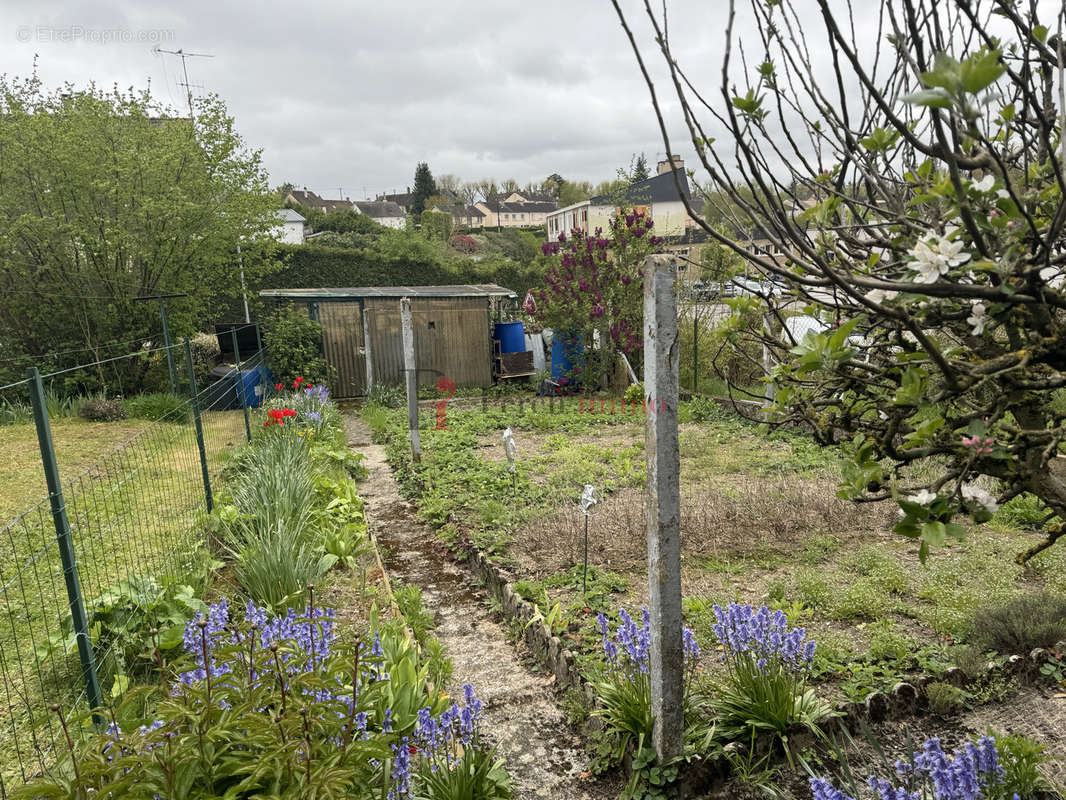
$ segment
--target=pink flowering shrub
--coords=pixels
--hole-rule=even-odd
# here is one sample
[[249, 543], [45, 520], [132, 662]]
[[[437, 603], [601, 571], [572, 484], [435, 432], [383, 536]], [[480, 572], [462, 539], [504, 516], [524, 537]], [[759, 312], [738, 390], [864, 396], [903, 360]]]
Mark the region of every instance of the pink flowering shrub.
[[529, 293], [524, 308], [538, 324], [581, 335], [585, 343], [595, 342], [594, 331], [599, 331], [600, 358], [586, 364], [584, 377], [590, 381], [611, 369], [614, 351], [625, 353], [637, 369], [639, 360], [632, 358], [642, 349], [643, 281], [643, 261], [647, 255], [661, 251], [662, 238], [652, 234], [653, 221], [646, 213], [623, 209], [611, 220], [608, 236], [599, 227], [590, 234], [575, 228], [569, 236], [561, 234], [558, 242], [547, 242], [542, 245], [543, 254], [558, 259], [546, 274], [544, 286]]

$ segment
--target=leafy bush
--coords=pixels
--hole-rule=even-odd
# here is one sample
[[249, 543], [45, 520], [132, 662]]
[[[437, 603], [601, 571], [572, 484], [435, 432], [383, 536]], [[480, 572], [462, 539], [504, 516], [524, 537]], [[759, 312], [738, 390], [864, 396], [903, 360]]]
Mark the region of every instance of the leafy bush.
[[727, 416], [727, 413], [718, 402], [711, 398], [705, 397], [695, 397], [688, 403], [689, 414], [693, 422], [708, 422], [720, 420]]
[[818, 698], [806, 686], [816, 648], [815, 643], [806, 639], [805, 628], [788, 628], [785, 614], [781, 611], [771, 612], [764, 605], [756, 610], [752, 606], [733, 603], [727, 608], [714, 607], [717, 624], [714, 631], [722, 648], [727, 677], [717, 683], [716, 705], [720, 729], [728, 738], [745, 740], [764, 731], [785, 737], [790, 726], [798, 721], [814, 727], [816, 720], [830, 710], [829, 706]]
[[644, 397], [644, 387], [643, 382], [631, 383], [625, 390], [623, 394], [623, 399], [629, 403], [634, 403], [643, 401]]
[[422, 233], [426, 238], [441, 241], [447, 241], [451, 234], [454, 222], [451, 214], [440, 212], [427, 211], [421, 213], [420, 220]]
[[[115, 696], [121, 694], [131, 679], [145, 679], [157, 665], [157, 655], [161, 658], [180, 645], [186, 620], [207, 607], [196, 595], [192, 586], [177, 584], [163, 586], [153, 578], [132, 576], [116, 584], [86, 604], [90, 635], [98, 657], [97, 664], [106, 689], [110, 688]], [[48, 658], [53, 651], [72, 653], [76, 652], [77, 641], [69, 613], [62, 623], [60, 632], [54, 634], [39, 656]], [[151, 630], [157, 631], [154, 641]]]
[[324, 358], [321, 347], [321, 325], [292, 306], [279, 309], [264, 322], [264, 336], [268, 365], [276, 380], [289, 386], [299, 377], [316, 384], [321, 383], [330, 384], [334, 377], [334, 371]]
[[138, 418], [158, 421], [162, 420], [181, 423], [187, 421], [189, 417], [189, 401], [184, 398], [167, 393], [160, 392], [156, 393], [138, 395], [125, 400], [125, 410], [127, 415], [132, 418]]
[[466, 234], [457, 233], [451, 236], [448, 241], [449, 245], [460, 253], [467, 254], [475, 253], [479, 249], [477, 241], [473, 237]]
[[1046, 746], [1032, 738], [1019, 733], [1010, 734], [998, 733], [990, 733], [994, 738], [1000, 758], [999, 762], [1004, 771], [1001, 781], [1002, 797], [1012, 797], [1016, 795], [1022, 798], [1032, 798], [1041, 793], [1054, 793], [1054, 786], [1042, 773], [1039, 767], [1055, 760], [1046, 753]]
[[1008, 654], [1027, 654], [1033, 649], [1039, 647], [1052, 647], [1058, 642], [1066, 639], [1066, 598], [1045, 592], [1020, 595], [1000, 603], [980, 608], [974, 613], [972, 641], [982, 648]]
[[79, 416], [89, 421], [96, 422], [109, 422], [121, 420], [126, 418], [126, 411], [121, 399], [93, 398], [82, 403], [78, 411]]

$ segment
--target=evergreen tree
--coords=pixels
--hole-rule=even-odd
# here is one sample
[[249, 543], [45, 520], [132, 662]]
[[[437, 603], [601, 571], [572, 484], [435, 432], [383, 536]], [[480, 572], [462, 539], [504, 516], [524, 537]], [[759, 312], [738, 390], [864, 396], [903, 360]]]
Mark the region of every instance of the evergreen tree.
[[649, 170], [647, 164], [645, 154], [642, 152], [636, 160], [636, 163], [632, 173], [632, 181], [637, 182], [647, 180], [650, 176]]
[[412, 201], [412, 213], [417, 216], [425, 210], [426, 200], [437, 193], [436, 185], [431, 172], [426, 162], [418, 162], [414, 177], [414, 185]]

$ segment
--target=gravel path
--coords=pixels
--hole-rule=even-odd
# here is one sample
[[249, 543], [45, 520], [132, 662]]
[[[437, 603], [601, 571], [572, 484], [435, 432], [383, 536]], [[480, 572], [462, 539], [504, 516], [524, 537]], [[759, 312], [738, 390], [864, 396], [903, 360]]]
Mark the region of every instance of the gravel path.
[[345, 419], [350, 448], [364, 454], [369, 476], [360, 486], [370, 526], [382, 546], [385, 565], [390, 577], [421, 586], [425, 608], [435, 619], [435, 634], [441, 639], [455, 667], [449, 691], [455, 694], [464, 683], [471, 683], [485, 704], [484, 729], [505, 759], [514, 784], [516, 800], [547, 797], [586, 800], [617, 796], [618, 787], [585, 779], [589, 765], [579, 736], [566, 724], [550, 690], [550, 678], [530, 671], [520, 659], [504, 627], [493, 619], [483, 601], [484, 593], [474, 586], [469, 571], [451, 561], [431, 529], [418, 521], [413, 507], [400, 496], [399, 488], [386, 461], [383, 446], [371, 444], [369, 428], [356, 415], [348, 414]]

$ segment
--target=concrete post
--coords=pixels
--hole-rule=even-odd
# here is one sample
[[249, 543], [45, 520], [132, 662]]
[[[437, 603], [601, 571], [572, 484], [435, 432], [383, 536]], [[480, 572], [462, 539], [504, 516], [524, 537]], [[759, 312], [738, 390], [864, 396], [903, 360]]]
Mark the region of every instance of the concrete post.
[[[764, 395], [765, 399], [763, 405], [764, 409], [775, 402], [775, 388], [773, 382], [769, 380], [774, 365], [771, 350], [764, 342], [762, 350], [763, 369], [768, 380], [765, 385]], [[772, 336], [773, 328], [773, 320], [771, 314], [765, 314], [763, 320], [765, 329], [764, 333], [766, 337]]]
[[361, 301], [361, 319], [363, 335], [365, 362], [365, 385], [368, 396], [373, 388], [374, 382], [370, 336], [368, 317], [368, 313], [365, 306], [365, 302]]
[[413, 324], [409, 298], [405, 297], [400, 300], [400, 307], [407, 396], [409, 416], [409, 432], [413, 462], [419, 463], [421, 454], [419, 431], [418, 393]]
[[679, 477], [680, 465], [677, 416], [679, 391], [679, 343], [676, 293], [676, 263], [669, 255], [652, 255], [644, 263], [644, 382], [647, 407], [646, 424], [646, 473], [645, 506], [647, 525], [649, 600], [651, 632], [650, 672], [654, 746], [661, 763], [681, 755], [683, 736], [683, 666], [680, 555], [680, 500]]

